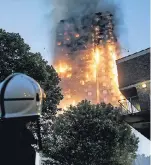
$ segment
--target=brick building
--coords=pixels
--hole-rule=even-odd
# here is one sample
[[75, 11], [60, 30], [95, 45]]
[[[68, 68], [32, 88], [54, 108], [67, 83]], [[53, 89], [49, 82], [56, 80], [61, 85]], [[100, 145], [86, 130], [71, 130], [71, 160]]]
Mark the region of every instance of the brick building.
[[150, 127], [150, 48], [149, 48], [147, 49], [146, 49], [128, 56], [117, 60], [118, 77], [120, 91], [122, 92], [126, 99], [125, 100], [121, 100], [119, 101], [123, 109], [127, 111], [128, 113], [129, 114], [125, 115], [125, 120], [132, 126], [148, 138], [150, 137], [149, 129]]

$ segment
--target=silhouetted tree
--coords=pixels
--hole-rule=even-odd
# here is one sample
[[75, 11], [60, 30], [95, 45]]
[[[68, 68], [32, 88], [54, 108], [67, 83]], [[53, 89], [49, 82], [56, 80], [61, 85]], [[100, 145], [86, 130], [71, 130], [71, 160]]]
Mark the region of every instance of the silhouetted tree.
[[82, 101], [76, 106], [70, 106], [68, 110], [64, 112], [64, 114], [58, 116], [56, 120], [52, 126], [52, 131], [51, 135], [47, 140], [49, 150], [44, 156], [50, 159], [50, 164], [67, 165], [130, 165], [135, 157], [138, 146], [138, 140], [132, 132], [130, 127], [122, 120], [118, 109], [110, 105], [102, 104], [94, 105], [87, 101]]
[[47, 96], [44, 102], [42, 116], [41, 125], [42, 123], [42, 135], [43, 139], [44, 151], [47, 150], [47, 144], [46, 144], [44, 139], [48, 136], [49, 138], [51, 121], [56, 113], [57, 109], [57, 106], [63, 97], [61, 94], [61, 90], [59, 86], [58, 85], [60, 81], [60, 80], [54, 68], [48, 64], [48, 62], [43, 59], [40, 53], [34, 53], [30, 52], [30, 48], [28, 44], [25, 43], [23, 38], [17, 33], [9, 33], [2, 29], [0, 29], [0, 81], [4, 80], [7, 76], [15, 72], [25, 73], [26, 74], [32, 77], [40, 83], [40, 84], [43, 88]]

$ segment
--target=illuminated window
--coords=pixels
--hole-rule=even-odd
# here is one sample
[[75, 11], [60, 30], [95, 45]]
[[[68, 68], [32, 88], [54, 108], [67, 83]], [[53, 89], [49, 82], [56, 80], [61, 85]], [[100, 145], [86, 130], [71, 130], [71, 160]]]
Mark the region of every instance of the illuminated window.
[[80, 35], [79, 34], [75, 34], [75, 37], [78, 38], [79, 38]]
[[85, 83], [82, 79], [80, 82], [81, 85], [84, 85]]
[[92, 96], [92, 92], [88, 92], [88, 96]]
[[60, 46], [61, 44], [61, 42], [58, 42], [57, 45]]
[[67, 95], [67, 98], [70, 99], [71, 97], [71, 95]]
[[103, 94], [107, 94], [107, 90], [103, 90]]

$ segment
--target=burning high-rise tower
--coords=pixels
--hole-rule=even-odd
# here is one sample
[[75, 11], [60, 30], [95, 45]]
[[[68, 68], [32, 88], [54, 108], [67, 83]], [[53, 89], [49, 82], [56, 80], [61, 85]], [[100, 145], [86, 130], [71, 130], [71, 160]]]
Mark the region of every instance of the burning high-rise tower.
[[60, 106], [63, 107], [67, 106], [70, 104], [74, 104], [81, 100], [86, 99], [91, 101], [94, 103], [102, 102], [111, 103], [116, 106], [119, 99], [120, 99], [121, 95], [118, 89], [117, 73], [115, 60], [118, 58], [119, 54], [118, 46], [114, 31], [113, 15], [108, 12], [105, 13], [99, 13], [88, 15], [78, 18], [72, 18], [67, 20], [63, 20], [58, 24], [56, 42], [54, 65], [59, 75], [62, 79], [61, 84], [60, 84], [63, 90], [64, 98]]

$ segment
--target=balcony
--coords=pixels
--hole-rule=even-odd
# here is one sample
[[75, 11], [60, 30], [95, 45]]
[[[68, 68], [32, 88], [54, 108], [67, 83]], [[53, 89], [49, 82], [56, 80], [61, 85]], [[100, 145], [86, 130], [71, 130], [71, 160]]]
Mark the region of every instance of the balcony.
[[140, 106], [144, 100], [140, 100], [137, 95], [133, 97], [127, 98], [128, 99], [119, 100], [119, 103], [120, 105], [123, 118], [125, 121], [126, 122], [135, 129], [143, 135], [150, 140], [150, 110], [144, 110], [140, 108]]

